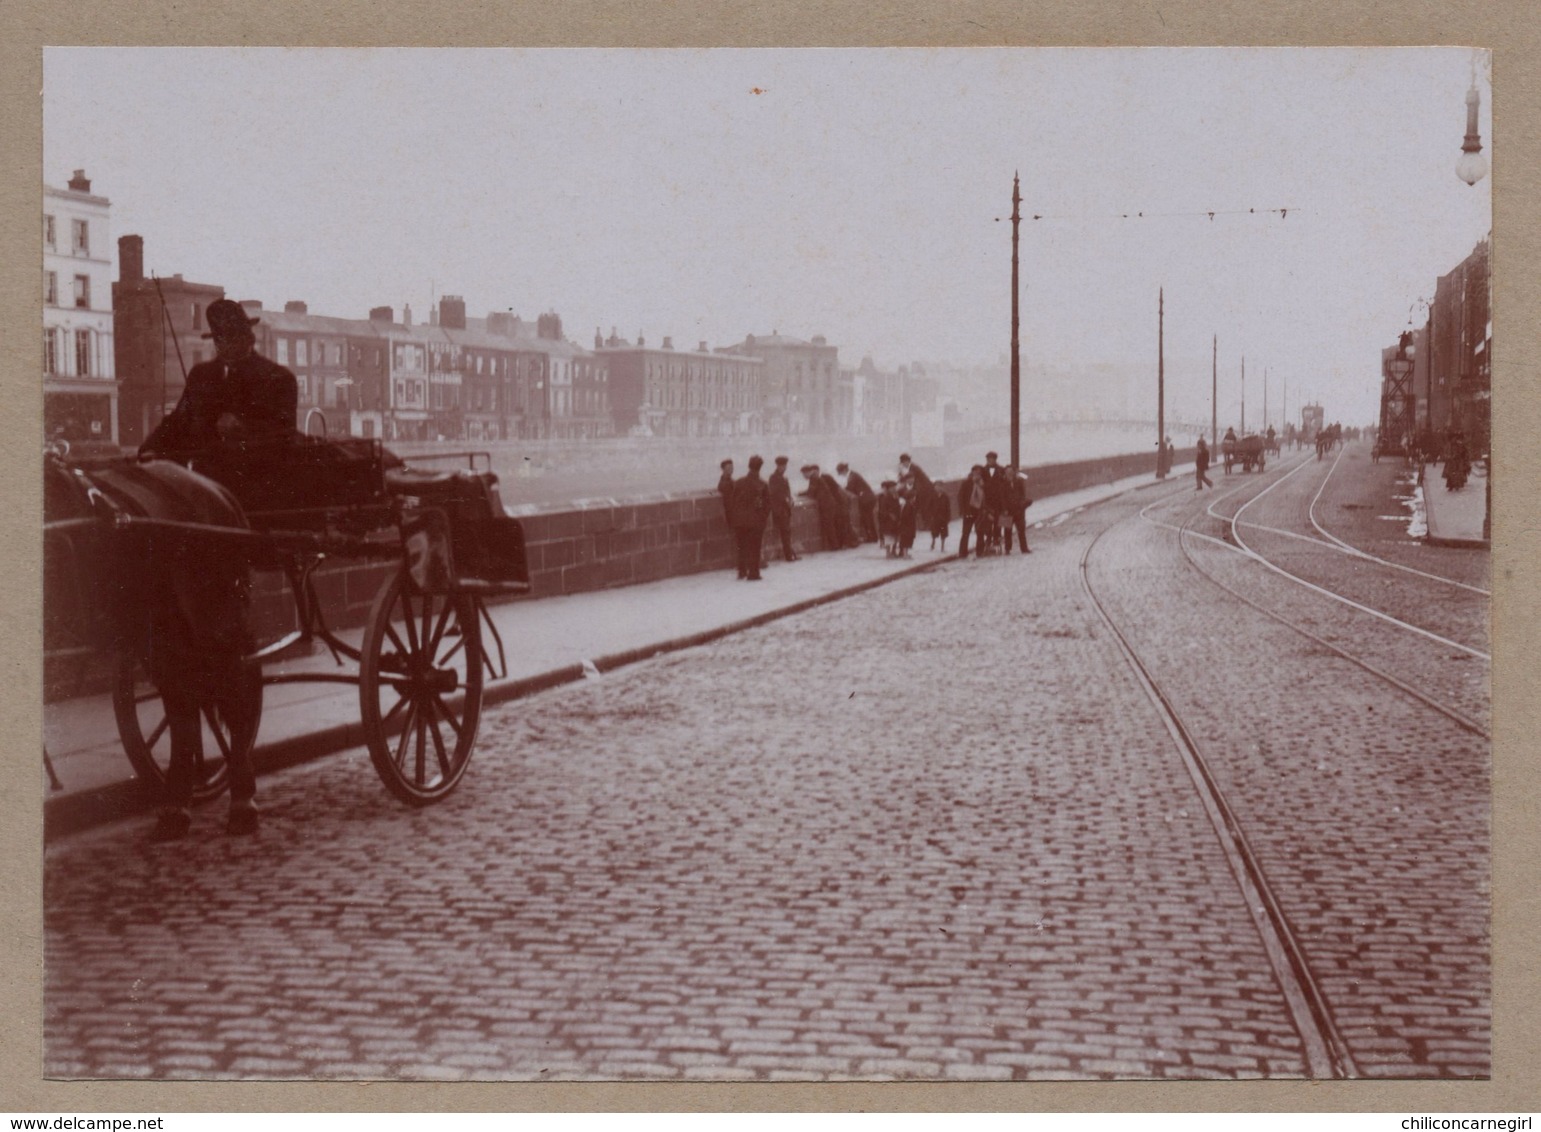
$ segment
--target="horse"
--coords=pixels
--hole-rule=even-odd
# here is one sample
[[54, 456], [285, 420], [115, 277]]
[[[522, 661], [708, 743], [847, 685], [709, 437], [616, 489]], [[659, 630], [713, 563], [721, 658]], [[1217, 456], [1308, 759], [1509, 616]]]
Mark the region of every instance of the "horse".
[[1316, 441], [1317, 460], [1322, 459], [1326, 453], [1331, 451], [1341, 442], [1341, 425], [1336, 423], [1318, 430]]
[[[171, 461], [116, 459], [81, 467], [69, 465], [57, 453], [45, 459], [45, 531], [74, 534], [45, 565], [45, 626], [68, 623], [96, 625], [91, 645], [140, 663], [163, 698], [172, 751], [162, 807], [153, 837], [166, 841], [185, 835], [190, 825], [190, 806], [202, 757], [202, 715], [217, 713], [229, 717], [250, 709], [245, 693], [251, 686], [251, 671], [244, 658], [254, 649], [247, 618], [251, 562], [244, 547], [217, 534], [250, 529], [241, 506], [226, 488]], [[255, 781], [247, 744], [235, 741], [226, 752], [231, 788], [231, 833], [255, 830]], [[133, 519], [166, 520], [186, 526], [135, 525]]]

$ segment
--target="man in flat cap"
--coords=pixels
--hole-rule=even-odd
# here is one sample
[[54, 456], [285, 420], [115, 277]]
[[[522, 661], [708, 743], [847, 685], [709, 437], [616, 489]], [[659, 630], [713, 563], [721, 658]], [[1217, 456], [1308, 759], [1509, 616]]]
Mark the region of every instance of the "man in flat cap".
[[778, 456], [775, 460], [775, 470], [768, 479], [771, 517], [780, 540], [784, 560], [789, 562], [798, 560], [798, 555], [794, 552], [791, 539], [791, 528], [793, 505], [791, 487], [786, 475], [786, 469], [789, 461], [787, 456]]
[[260, 319], [248, 316], [241, 305], [227, 298], [212, 302], [205, 313], [210, 331], [203, 336], [213, 340], [217, 358], [194, 366], [188, 374], [183, 394], [174, 410], [164, 418], [140, 448], [141, 455], [183, 457], [215, 448], [222, 442], [260, 442], [288, 440], [297, 431], [298, 385], [294, 373], [256, 353], [253, 327]]

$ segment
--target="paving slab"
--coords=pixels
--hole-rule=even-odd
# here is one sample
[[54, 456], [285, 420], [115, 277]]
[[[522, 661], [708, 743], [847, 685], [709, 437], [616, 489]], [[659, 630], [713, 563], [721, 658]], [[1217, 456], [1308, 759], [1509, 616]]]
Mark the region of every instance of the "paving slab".
[[1485, 465], [1474, 465], [1467, 482], [1460, 490], [1452, 491], [1446, 487], [1441, 466], [1430, 464], [1425, 466], [1421, 477], [1428, 532], [1427, 541], [1434, 545], [1458, 547], [1490, 547], [1490, 541], [1484, 531], [1488, 505], [1488, 471]]

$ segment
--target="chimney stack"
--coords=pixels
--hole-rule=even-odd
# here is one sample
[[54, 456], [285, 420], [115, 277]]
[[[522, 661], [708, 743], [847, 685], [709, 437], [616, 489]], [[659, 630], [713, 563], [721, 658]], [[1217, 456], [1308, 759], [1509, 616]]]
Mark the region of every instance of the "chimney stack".
[[465, 330], [467, 325], [465, 303], [462, 296], [454, 295], [444, 295], [440, 300], [438, 311], [438, 323], [442, 328]]
[[143, 259], [143, 238], [138, 235], [125, 235], [118, 240], [120, 267], [119, 281], [126, 283], [136, 283], [144, 280]]
[[703, 353], [703, 354], [708, 353], [708, 343], [704, 340], [699, 342], [698, 352]]
[[666, 335], [663, 339], [662, 348], [666, 350], [673, 350], [672, 337]]
[[76, 169], [72, 178], [68, 183], [68, 188], [72, 191], [83, 193], [89, 193], [91, 189], [91, 181], [86, 177], [84, 169]]
[[308, 306], [306, 302], [290, 300], [285, 303], [284, 312], [288, 313], [304, 315], [308, 313]]
[[412, 316], [409, 304], [404, 304], [403, 311], [403, 326], [409, 328], [412, 326]]
[[380, 306], [371, 309], [368, 316], [369, 322], [376, 322], [393, 323], [394, 319], [393, 314], [393, 308], [389, 306]]

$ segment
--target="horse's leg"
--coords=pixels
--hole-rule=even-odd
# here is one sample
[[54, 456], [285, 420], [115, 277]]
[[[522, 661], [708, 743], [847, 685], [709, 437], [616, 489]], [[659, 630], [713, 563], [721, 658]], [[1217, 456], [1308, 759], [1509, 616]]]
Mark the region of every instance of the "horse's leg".
[[202, 738], [197, 697], [191, 694], [182, 680], [162, 673], [156, 682], [167, 714], [171, 749], [163, 802], [151, 837], [158, 841], [176, 840], [186, 835], [191, 825], [191, 805], [196, 769], [201, 759]]

